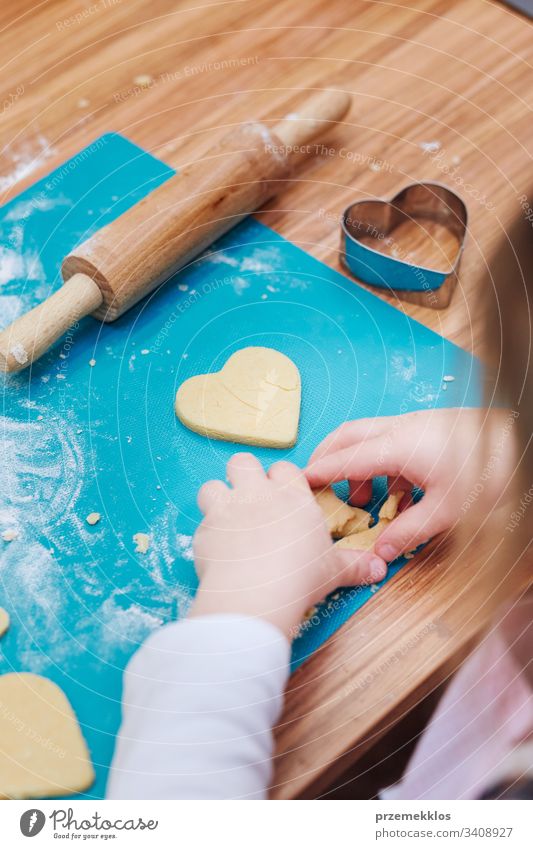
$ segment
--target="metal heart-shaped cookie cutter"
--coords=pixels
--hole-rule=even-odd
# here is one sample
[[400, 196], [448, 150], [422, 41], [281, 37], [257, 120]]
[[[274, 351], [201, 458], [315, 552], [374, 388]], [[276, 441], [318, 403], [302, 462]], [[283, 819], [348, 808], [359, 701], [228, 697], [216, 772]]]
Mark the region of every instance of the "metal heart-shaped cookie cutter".
[[[458, 271], [467, 229], [467, 209], [462, 199], [448, 187], [433, 181], [408, 185], [389, 201], [379, 199], [358, 201], [347, 207], [343, 215], [341, 227], [341, 260], [352, 275], [367, 283], [394, 291], [404, 300], [438, 309], [445, 307], [449, 304], [458, 278]], [[455, 238], [458, 244], [453, 263], [443, 270], [408, 261], [410, 253], [399, 246], [395, 247], [391, 236], [397, 228], [409, 222], [418, 224], [424, 233], [432, 223], [446, 228]], [[376, 244], [386, 249], [393, 244], [393, 254], [372, 246]]]

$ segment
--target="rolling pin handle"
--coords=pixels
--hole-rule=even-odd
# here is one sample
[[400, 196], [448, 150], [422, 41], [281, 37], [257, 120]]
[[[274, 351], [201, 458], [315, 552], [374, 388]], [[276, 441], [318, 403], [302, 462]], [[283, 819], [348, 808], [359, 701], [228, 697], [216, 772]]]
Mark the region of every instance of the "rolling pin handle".
[[74, 324], [82, 318], [96, 310], [103, 302], [102, 292], [94, 280], [84, 274], [75, 274], [52, 295], [42, 303], [17, 319], [0, 333], [0, 369], [6, 372], [17, 372], [26, 368], [37, 359]]
[[272, 127], [273, 133], [288, 147], [296, 147], [304, 145], [326, 130], [329, 125], [339, 122], [347, 113], [351, 104], [351, 96], [345, 92], [339, 91], [321, 90], [309, 96], [293, 114], [287, 116]]

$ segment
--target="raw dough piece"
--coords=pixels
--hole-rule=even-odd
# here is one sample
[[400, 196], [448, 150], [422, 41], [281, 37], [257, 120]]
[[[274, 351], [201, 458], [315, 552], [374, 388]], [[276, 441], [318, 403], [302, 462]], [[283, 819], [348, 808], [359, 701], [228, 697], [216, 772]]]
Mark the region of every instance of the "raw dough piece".
[[370, 528], [359, 532], [353, 533], [342, 538], [336, 543], [337, 547], [345, 549], [349, 549], [368, 550], [372, 549], [376, 541], [379, 536], [390, 522], [388, 519], [383, 519]]
[[1, 536], [2, 536], [3, 541], [8, 542], [14, 541], [14, 540], [18, 539], [19, 533], [17, 529], [14, 528], [10, 528], [3, 531]]
[[238, 351], [229, 358], [220, 372], [195, 376], [185, 381], [178, 390], [175, 402], [175, 413], [184, 425], [194, 431], [211, 438], [251, 445], [280, 448], [290, 447], [296, 443], [300, 410], [301, 384], [299, 372], [296, 366], [288, 357], [276, 350], [263, 347], [248, 347]]
[[404, 491], [400, 491], [391, 494], [384, 503], [381, 508], [378, 515], [380, 520], [386, 519], [387, 520], [391, 520], [395, 518], [397, 514], [399, 505], [404, 495]]
[[378, 514], [379, 520], [373, 527], [366, 530], [348, 535], [339, 540], [336, 544], [339, 548], [347, 549], [368, 550], [372, 549], [379, 536], [396, 516], [399, 504], [404, 494], [403, 492], [398, 492], [390, 495], [382, 506]]
[[314, 490], [314, 496], [322, 510], [329, 532], [334, 539], [342, 538], [350, 534], [368, 529], [372, 518], [370, 513], [363, 509], [351, 506], [338, 497], [331, 487], [320, 490]]
[[133, 540], [136, 544], [135, 552], [145, 554], [148, 552], [150, 545], [150, 537], [147, 533], [139, 532], [133, 535]]
[[100, 520], [101, 518], [101, 514], [97, 512], [92, 512], [86, 517], [86, 521], [89, 525], [93, 526], [97, 524]]
[[0, 677], [0, 797], [15, 799], [67, 796], [87, 789], [94, 782], [94, 773], [87, 748], [71, 706], [62, 691], [50, 680], [31, 673], [8, 673]]
[[8, 613], [2, 608], [0, 608], [0, 637], [8, 630], [10, 622], [10, 618]]

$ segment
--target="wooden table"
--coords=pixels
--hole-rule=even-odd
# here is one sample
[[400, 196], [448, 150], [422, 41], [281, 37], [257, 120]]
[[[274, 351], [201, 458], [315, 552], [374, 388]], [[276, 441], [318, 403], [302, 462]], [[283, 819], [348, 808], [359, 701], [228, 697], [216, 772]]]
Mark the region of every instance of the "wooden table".
[[[352, 92], [355, 103], [343, 126], [332, 132], [321, 155], [309, 162], [296, 181], [259, 218], [328, 264], [339, 267], [337, 216], [351, 199], [390, 195], [410, 181], [429, 179], [444, 181], [461, 193], [470, 208], [470, 229], [459, 287], [447, 311], [396, 304], [443, 335], [478, 354], [483, 313], [491, 292], [478, 292], [486, 262], [502, 230], [518, 212], [532, 155], [531, 112], [533, 105], [533, 29], [527, 21], [504, 6], [479, 0], [415, 0], [392, 3], [361, 0], [252, 0], [204, 3], [199, 0], [97, 0], [93, 2], [6, 0], [0, 7], [3, 69], [0, 200], [6, 200], [105, 131], [118, 130], [175, 167], [201, 155], [217, 133], [251, 116], [277, 118], [290, 109], [300, 90], [330, 87]], [[478, 576], [490, 568], [492, 552], [483, 553], [481, 539], [457, 561], [438, 541], [417, 557], [293, 676], [278, 734], [277, 767], [271, 794], [278, 797], [317, 795], [420, 699], [447, 676], [468, 648], [487, 611]]]

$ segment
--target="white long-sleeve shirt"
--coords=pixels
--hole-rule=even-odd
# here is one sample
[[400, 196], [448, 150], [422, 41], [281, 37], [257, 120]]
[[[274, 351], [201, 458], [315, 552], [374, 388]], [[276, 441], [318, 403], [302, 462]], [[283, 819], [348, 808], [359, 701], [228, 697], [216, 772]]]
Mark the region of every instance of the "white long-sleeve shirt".
[[123, 721], [118, 737], [106, 795], [113, 799], [214, 799], [265, 798], [271, 777], [272, 730], [281, 712], [284, 691], [289, 672], [290, 645], [279, 629], [262, 620], [238, 615], [218, 615], [193, 618], [165, 626], [151, 636], [130, 661], [125, 674], [123, 700]]
[[[220, 615], [190, 619], [163, 627], [142, 646], [126, 669], [123, 702], [123, 717], [108, 785], [108, 798], [203, 799], [265, 798], [271, 778], [272, 730], [279, 716], [289, 669], [290, 644], [278, 629], [262, 620], [239, 616]], [[532, 630], [533, 596], [505, 617], [506, 631], [502, 626], [482, 643], [453, 680], [413, 756], [401, 783], [383, 792], [384, 798], [409, 799], [477, 798], [496, 782], [507, 758], [533, 738], [533, 688], [527, 674], [528, 653], [524, 636]], [[514, 656], [512, 648], [522, 638], [522, 656]]]

